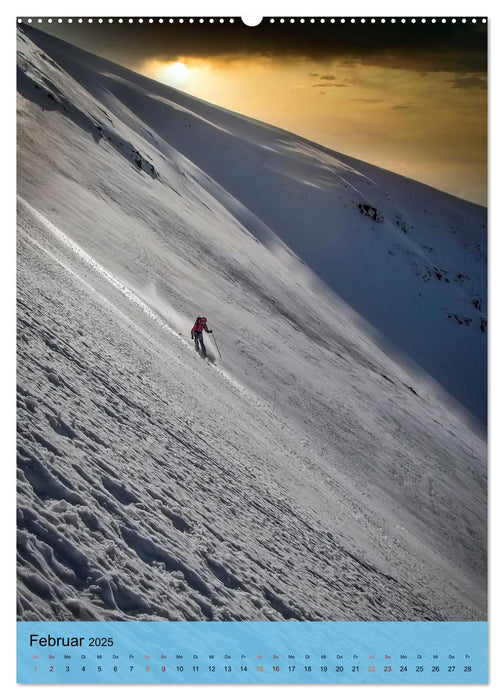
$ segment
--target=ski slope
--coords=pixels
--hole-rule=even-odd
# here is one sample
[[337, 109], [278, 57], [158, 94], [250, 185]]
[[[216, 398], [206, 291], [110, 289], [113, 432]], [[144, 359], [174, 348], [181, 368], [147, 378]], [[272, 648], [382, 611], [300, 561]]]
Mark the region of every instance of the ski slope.
[[[323, 148], [275, 128], [222, 110], [156, 83], [32, 29], [19, 31], [18, 88], [18, 604], [19, 619], [317, 620], [484, 619], [486, 612], [486, 445], [468, 410], [482, 420], [485, 333], [478, 325], [485, 312], [484, 213], [483, 209]], [[212, 362], [203, 361], [192, 348], [188, 331], [199, 313], [207, 316], [223, 354], [222, 362], [207, 341]]]

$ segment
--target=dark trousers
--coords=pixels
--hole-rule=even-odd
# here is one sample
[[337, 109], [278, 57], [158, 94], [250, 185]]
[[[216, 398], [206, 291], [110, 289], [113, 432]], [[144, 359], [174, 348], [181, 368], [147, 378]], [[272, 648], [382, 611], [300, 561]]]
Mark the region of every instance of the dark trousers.
[[199, 350], [201, 346], [201, 350], [205, 355], [206, 353], [206, 349], [203, 338], [203, 332], [201, 331], [195, 331], [193, 335], [194, 335], [194, 339], [196, 350]]

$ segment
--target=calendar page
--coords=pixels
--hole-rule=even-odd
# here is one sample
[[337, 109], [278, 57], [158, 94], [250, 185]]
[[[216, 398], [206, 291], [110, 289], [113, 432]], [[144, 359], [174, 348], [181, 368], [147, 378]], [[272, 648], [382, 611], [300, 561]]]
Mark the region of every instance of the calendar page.
[[481, 684], [487, 683], [487, 19], [480, 16], [115, 16], [18, 17], [17, 27], [17, 681], [22, 684]]

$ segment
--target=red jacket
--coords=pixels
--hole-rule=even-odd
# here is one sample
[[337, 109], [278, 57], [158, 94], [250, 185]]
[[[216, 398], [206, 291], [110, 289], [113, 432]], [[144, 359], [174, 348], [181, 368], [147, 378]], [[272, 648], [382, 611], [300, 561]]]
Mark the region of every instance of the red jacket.
[[209, 332], [206, 321], [202, 321], [201, 317], [198, 317], [195, 322], [192, 329], [192, 333], [205, 331]]

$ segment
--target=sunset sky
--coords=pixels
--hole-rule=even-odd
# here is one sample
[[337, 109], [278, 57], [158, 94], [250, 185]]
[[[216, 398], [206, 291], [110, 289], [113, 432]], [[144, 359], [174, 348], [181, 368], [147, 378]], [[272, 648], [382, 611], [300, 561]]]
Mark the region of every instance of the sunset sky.
[[487, 26], [480, 20], [455, 23], [438, 21], [395, 23], [355, 23], [326, 20], [295, 22], [265, 19], [257, 28], [246, 27], [240, 20], [220, 22], [176, 21], [129, 23], [126, 17], [123, 23], [97, 23], [44, 23], [40, 28], [82, 48], [210, 102], [287, 129], [333, 149], [421, 181], [474, 202], [486, 205], [486, 115]]

